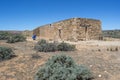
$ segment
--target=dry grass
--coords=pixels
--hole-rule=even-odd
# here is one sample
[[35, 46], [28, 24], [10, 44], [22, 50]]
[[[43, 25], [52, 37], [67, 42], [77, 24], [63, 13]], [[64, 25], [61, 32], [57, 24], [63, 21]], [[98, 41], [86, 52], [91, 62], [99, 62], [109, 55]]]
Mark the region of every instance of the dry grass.
[[[95, 78], [94, 80], [120, 80], [120, 45], [120, 41], [110, 41], [112, 42], [106, 41], [83, 41], [75, 43], [70, 43], [72, 44], [76, 44], [76, 46], [78, 50], [73, 52], [51, 52], [49, 53], [37, 52], [33, 50], [34, 44], [37, 42], [35, 41], [29, 40], [26, 42], [21, 42], [13, 44], [4, 43], [6, 42], [4, 41], [0, 41], [0, 45], [5, 46], [11, 47], [16, 54], [18, 56], [14, 58], [6, 61], [0, 62], [0, 80], [33, 80], [36, 72], [39, 68], [40, 66], [44, 65], [44, 64], [47, 60], [49, 58], [54, 55], [59, 54], [65, 54], [70, 56], [75, 60], [77, 64], [83, 64], [90, 68], [91, 72], [92, 71]], [[118, 47], [118, 51], [107, 51], [107, 49], [112, 48], [110, 47], [115, 48], [116, 46]], [[33, 56], [36, 57], [36, 55], [38, 55], [40, 56], [40, 58], [34, 59]], [[33, 54], [37, 54], [35, 55]]]

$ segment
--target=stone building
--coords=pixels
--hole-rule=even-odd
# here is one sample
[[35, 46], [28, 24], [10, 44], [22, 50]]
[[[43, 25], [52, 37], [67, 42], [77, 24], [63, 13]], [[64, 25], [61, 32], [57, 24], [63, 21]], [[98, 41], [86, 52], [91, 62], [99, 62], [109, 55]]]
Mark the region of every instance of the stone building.
[[46, 39], [49, 40], [68, 40], [72, 41], [87, 40], [100, 40], [101, 38], [102, 31], [101, 30], [101, 22], [102, 21], [93, 19], [79, 18], [72, 18], [70, 19], [64, 20], [50, 24], [49, 24], [42, 26], [39, 27], [33, 30], [33, 34], [35, 34], [40, 38]]

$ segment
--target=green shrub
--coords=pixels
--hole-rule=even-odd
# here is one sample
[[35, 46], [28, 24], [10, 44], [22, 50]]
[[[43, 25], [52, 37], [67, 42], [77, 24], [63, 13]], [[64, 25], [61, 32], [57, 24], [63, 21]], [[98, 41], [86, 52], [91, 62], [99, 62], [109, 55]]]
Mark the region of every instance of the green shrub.
[[104, 30], [103, 32], [103, 36], [106, 37], [116, 38], [120, 38], [120, 30]]
[[42, 52], [48, 52], [61, 51], [71, 51], [75, 50], [75, 45], [71, 45], [67, 43], [62, 42], [62, 43], [55, 42], [51, 43], [49, 43], [45, 40], [41, 39], [43, 40], [38, 41], [34, 48], [36, 50]]
[[35, 53], [31, 55], [31, 58], [36, 59], [38, 59], [42, 57], [40, 56], [36, 53]]
[[62, 55], [56, 55], [58, 56], [54, 56], [50, 59], [49, 59], [45, 65], [39, 69], [40, 70], [36, 73], [35, 78], [35, 80], [92, 80], [92, 75], [89, 69], [84, 66], [80, 66], [76, 65], [72, 58], [68, 56]]
[[7, 40], [9, 38], [10, 34], [10, 33], [4, 31], [0, 31], [0, 40]]
[[11, 48], [0, 46], [0, 61], [9, 59], [13, 57], [14, 55], [14, 53]]
[[53, 43], [47, 43], [46, 48], [45, 46], [46, 50], [44, 51], [48, 52], [52, 52], [57, 51], [57, 46]]
[[38, 50], [36, 51], [45, 52], [53, 52], [57, 50], [57, 46], [53, 43], [49, 43], [45, 40], [41, 39], [43, 40], [37, 41], [39, 42], [35, 45], [34, 49]]
[[26, 39], [23, 35], [19, 34], [15, 34], [11, 36], [7, 39], [8, 44], [9, 43], [22, 42], [26, 40]]
[[67, 43], [61, 42], [63, 43], [60, 43], [57, 47], [59, 51], [71, 51], [75, 50], [75, 46], [73, 45], [71, 45]]
[[42, 39], [36, 43], [39, 45], [44, 44], [48, 43], [47, 42], [47, 41], [43, 39]]

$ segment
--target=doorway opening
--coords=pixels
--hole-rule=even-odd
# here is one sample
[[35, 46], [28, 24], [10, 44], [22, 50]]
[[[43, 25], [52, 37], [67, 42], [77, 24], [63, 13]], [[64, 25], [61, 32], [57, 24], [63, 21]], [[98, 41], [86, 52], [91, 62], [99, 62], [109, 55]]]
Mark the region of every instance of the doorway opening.
[[61, 33], [62, 29], [58, 29], [59, 33], [59, 37], [61, 40]]

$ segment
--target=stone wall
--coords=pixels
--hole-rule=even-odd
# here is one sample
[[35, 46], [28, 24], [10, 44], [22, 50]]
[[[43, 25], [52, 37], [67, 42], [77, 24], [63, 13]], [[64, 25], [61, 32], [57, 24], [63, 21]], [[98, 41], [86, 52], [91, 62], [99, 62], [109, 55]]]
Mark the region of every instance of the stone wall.
[[101, 22], [98, 20], [91, 19], [81, 18], [73, 18], [69, 19], [61, 21], [55, 23], [42, 26], [39, 27], [33, 30], [33, 33], [37, 35], [40, 38], [42, 38], [50, 40], [68, 40], [72, 41], [87, 40], [91, 40], [91, 39], [95, 40], [99, 40], [101, 36], [102, 33], [101, 28]]

